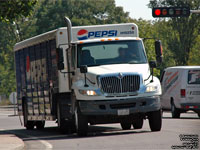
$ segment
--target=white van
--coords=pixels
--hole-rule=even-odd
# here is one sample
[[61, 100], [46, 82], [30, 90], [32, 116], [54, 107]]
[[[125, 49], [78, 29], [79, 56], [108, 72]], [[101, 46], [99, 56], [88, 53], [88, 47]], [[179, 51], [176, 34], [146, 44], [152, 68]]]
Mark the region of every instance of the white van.
[[163, 109], [171, 109], [173, 119], [174, 118], [180, 118], [180, 114], [189, 110], [192, 110], [197, 113], [200, 118], [200, 66], [177, 66], [175, 67], [170, 67], [165, 69], [161, 77], [162, 93], [161, 100], [161, 104]]

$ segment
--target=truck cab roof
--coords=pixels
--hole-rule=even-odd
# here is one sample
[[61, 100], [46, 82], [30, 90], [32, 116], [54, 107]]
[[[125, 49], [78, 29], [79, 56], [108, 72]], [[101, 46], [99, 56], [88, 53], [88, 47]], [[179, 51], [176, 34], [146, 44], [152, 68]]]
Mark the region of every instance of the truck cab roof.
[[117, 41], [132, 40], [143, 40], [141, 38], [135, 37], [114, 37], [112, 38], [101, 38], [93, 39], [81, 40], [73, 42], [74, 44], [78, 44], [91, 43], [100, 42], [113, 41]]

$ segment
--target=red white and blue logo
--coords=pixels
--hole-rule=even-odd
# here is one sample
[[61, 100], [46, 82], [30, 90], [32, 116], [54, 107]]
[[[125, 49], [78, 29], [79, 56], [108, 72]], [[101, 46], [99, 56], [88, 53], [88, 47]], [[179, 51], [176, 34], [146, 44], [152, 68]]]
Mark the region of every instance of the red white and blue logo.
[[117, 32], [118, 34], [117, 30], [110, 30], [96, 31], [92, 31], [88, 32], [86, 29], [82, 29], [78, 31], [77, 36], [78, 40], [85, 40], [93, 38], [109, 37], [113, 37], [117, 36]]
[[78, 31], [77, 36], [78, 40], [84, 40], [88, 39], [88, 31], [84, 29], [82, 29]]

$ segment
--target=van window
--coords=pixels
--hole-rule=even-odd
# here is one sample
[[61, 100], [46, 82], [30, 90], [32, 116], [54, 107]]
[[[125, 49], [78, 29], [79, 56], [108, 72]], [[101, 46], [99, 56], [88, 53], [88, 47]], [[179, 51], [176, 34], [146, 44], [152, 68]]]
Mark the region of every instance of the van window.
[[200, 84], [200, 70], [189, 70], [188, 73], [188, 84]]

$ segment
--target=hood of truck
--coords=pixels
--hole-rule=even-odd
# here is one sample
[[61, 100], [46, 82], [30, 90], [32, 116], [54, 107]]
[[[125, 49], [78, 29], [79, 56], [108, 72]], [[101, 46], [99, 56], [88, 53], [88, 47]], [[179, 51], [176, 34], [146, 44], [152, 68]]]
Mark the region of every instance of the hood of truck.
[[92, 67], [88, 67], [88, 73], [90, 74], [97, 75], [101, 75], [117, 73], [134, 73], [141, 74], [143, 76], [143, 80], [144, 79], [148, 78], [150, 74], [149, 65], [147, 64], [114, 64], [110, 65], [104, 65]]

